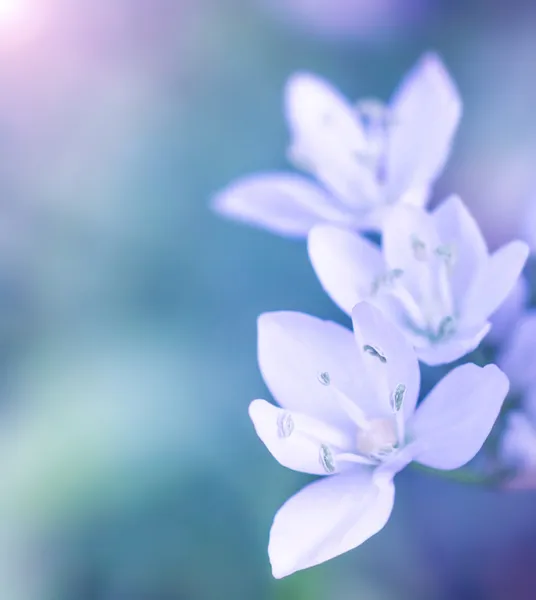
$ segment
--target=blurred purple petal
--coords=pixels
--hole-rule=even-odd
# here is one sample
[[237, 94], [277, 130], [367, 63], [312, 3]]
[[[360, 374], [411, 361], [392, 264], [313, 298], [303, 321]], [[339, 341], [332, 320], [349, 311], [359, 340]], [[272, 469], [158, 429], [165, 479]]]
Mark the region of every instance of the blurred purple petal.
[[513, 391], [517, 393], [525, 393], [529, 387], [536, 381], [536, 373], [534, 368], [536, 357], [536, 311], [532, 310], [524, 314], [511, 332], [500, 352], [497, 361], [499, 365], [509, 377]]
[[505, 342], [515, 329], [518, 322], [521, 318], [528, 302], [530, 292], [528, 283], [525, 277], [521, 276], [520, 277], [503, 303], [490, 318], [492, 327], [486, 340], [494, 344], [499, 344]]

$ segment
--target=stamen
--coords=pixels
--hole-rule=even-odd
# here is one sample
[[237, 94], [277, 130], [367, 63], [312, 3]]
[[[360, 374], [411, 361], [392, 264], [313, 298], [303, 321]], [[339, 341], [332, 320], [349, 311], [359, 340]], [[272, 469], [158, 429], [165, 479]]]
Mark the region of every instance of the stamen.
[[435, 253], [439, 258], [444, 260], [447, 265], [452, 266], [455, 260], [455, 249], [452, 245], [446, 244], [442, 244], [435, 249]]
[[359, 101], [355, 106], [355, 110], [365, 129], [370, 130], [378, 129], [387, 130], [393, 123], [393, 116], [388, 107], [382, 101], [372, 98], [367, 98]]
[[403, 384], [398, 384], [395, 389], [392, 396], [392, 405], [394, 412], [398, 413], [402, 407], [405, 394], [406, 390], [406, 386]]
[[454, 317], [450, 316], [446, 316], [448, 317], [443, 318], [438, 327], [436, 338], [438, 340], [442, 340], [454, 334], [456, 330], [456, 325]]
[[294, 422], [291, 414], [287, 412], [283, 412], [278, 415], [277, 423], [278, 431], [278, 436], [281, 438], [288, 438], [292, 433], [294, 429]]
[[326, 473], [330, 474], [335, 472], [336, 468], [332, 451], [325, 443], [320, 446], [319, 457], [320, 463], [326, 472]]
[[328, 372], [324, 371], [325, 372], [320, 372], [318, 375], [318, 379], [321, 384], [325, 386], [329, 386], [331, 382], [331, 380], [330, 376]]
[[378, 462], [367, 457], [355, 454], [349, 453], [342, 453], [336, 455], [337, 462], [341, 462], [341, 461], [367, 465], [374, 465]]
[[411, 237], [411, 245], [415, 259], [421, 261], [426, 261], [428, 257], [427, 252], [426, 244], [414, 233]]
[[382, 275], [377, 277], [373, 282], [371, 288], [371, 294], [373, 295], [377, 293], [382, 287], [392, 288], [397, 279], [398, 279], [403, 275], [404, 271], [398, 268], [395, 268]]
[[384, 355], [380, 350], [373, 346], [367, 344], [363, 346], [363, 350], [369, 354], [378, 358], [382, 363], [386, 363], [387, 361], [386, 357]]

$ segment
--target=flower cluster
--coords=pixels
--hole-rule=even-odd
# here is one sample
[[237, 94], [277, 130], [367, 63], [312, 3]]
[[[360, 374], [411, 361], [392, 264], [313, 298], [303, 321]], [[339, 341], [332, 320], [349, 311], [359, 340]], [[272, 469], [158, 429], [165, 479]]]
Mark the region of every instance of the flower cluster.
[[[310, 261], [324, 290], [352, 320], [353, 332], [338, 324], [293, 312], [264, 313], [258, 319], [258, 361], [264, 379], [279, 407], [260, 399], [252, 402], [249, 410], [256, 432], [276, 460], [287, 468], [321, 477], [286, 502], [275, 517], [270, 534], [269, 554], [275, 578], [324, 562], [359, 545], [386, 525], [394, 502], [394, 476], [413, 461], [438, 472], [459, 469], [479, 453], [502, 411], [506, 426], [491, 465], [497, 471], [513, 466], [518, 474], [510, 483], [536, 486], [536, 375], [530, 367], [536, 358], [536, 314], [527, 310], [527, 285], [521, 274], [530, 251], [524, 241], [515, 240], [490, 253], [476, 221], [458, 196], [450, 196], [431, 211], [426, 208], [434, 183], [445, 165], [462, 110], [457, 89], [437, 55], [426, 54], [409, 73], [388, 104], [366, 99], [352, 104], [325, 81], [305, 72], [290, 77], [284, 97], [291, 134], [289, 158], [309, 174], [273, 173], [247, 176], [218, 193], [213, 206], [222, 214], [287, 236], [307, 237]], [[496, 352], [498, 365], [464, 363], [447, 373], [424, 399], [420, 399], [420, 361], [429, 365], [447, 365], [478, 349], [483, 341], [485, 349], [477, 360], [482, 364]], [[366, 232], [379, 232], [379, 245], [372, 241]]]

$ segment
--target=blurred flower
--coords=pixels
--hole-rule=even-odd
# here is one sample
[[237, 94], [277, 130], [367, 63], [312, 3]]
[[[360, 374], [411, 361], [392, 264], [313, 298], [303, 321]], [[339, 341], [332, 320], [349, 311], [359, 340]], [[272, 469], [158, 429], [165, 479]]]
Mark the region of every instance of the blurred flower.
[[530, 248], [531, 254], [536, 254], [536, 194], [530, 194], [529, 200], [525, 204], [521, 212], [520, 225], [520, 235], [528, 244]]
[[508, 484], [512, 487], [536, 487], [536, 373], [534, 369], [534, 361], [536, 357], [536, 311], [528, 311], [518, 322], [511, 335], [506, 342], [498, 357], [498, 362], [511, 381], [511, 392], [520, 399], [519, 408], [507, 414], [506, 427], [501, 440], [500, 451], [500, 458], [506, 465], [515, 469], [515, 478]]
[[383, 528], [391, 513], [394, 499], [393, 477], [413, 460], [433, 468], [447, 470], [456, 469], [474, 457], [484, 442], [499, 412], [508, 390], [508, 378], [494, 365], [481, 368], [470, 363], [452, 370], [416, 409], [420, 385], [420, 376], [417, 358], [406, 337], [369, 303], [359, 303], [353, 311], [354, 334], [339, 325], [299, 313], [284, 312], [263, 314], [259, 320], [258, 341], [259, 363], [265, 382], [282, 408], [276, 407], [263, 400], [255, 400], [250, 406], [250, 415], [258, 435], [273, 455], [283, 466], [306, 473], [328, 476], [309, 485], [289, 500], [276, 514], [270, 535], [269, 552], [274, 577], [279, 578], [330, 559], [359, 545]]
[[273, 11], [277, 11], [283, 19], [290, 20], [316, 33], [337, 36], [357, 36], [367, 38], [374, 37], [401, 28], [421, 19], [430, 4], [419, 0], [376, 0], [372, 2], [368, 0], [332, 0], [328, 1], [316, 0], [265, 0], [264, 3]]
[[271, 173], [248, 176], [232, 184], [216, 197], [214, 207], [226, 216], [257, 225], [286, 236], [303, 236], [317, 223], [329, 221], [359, 229], [378, 229], [393, 204], [406, 203], [421, 206], [426, 205], [432, 185], [443, 169], [461, 113], [461, 102], [455, 87], [439, 58], [433, 54], [426, 54], [404, 79], [388, 106], [376, 100], [364, 99], [353, 106], [325, 81], [311, 74], [302, 73], [294, 75], [286, 86], [286, 110], [292, 136], [289, 154], [292, 160], [319, 179], [320, 186], [301, 176], [285, 173]]
[[385, 221], [381, 250], [357, 234], [329, 225], [321, 225], [314, 228], [309, 235], [309, 254], [314, 268], [325, 290], [346, 313], [350, 314], [355, 303], [367, 299], [383, 310], [404, 332], [415, 348], [419, 359], [430, 365], [449, 363], [463, 356], [477, 347], [491, 326], [487, 319], [507, 297], [519, 276], [528, 255], [526, 244], [520, 241], [511, 242], [490, 255], [477, 224], [458, 197], [452, 195], [431, 213], [417, 207], [397, 206]]

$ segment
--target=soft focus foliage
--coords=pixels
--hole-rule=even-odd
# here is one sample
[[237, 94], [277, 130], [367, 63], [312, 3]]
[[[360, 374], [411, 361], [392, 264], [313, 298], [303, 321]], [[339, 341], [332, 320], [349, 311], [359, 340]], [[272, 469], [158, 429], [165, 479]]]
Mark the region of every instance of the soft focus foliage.
[[[285, 81], [297, 70], [319, 73], [352, 99], [373, 93], [386, 101], [404, 73], [429, 48], [444, 58], [464, 100], [464, 113], [448, 168], [436, 185], [432, 203], [454, 191], [467, 201], [492, 250], [516, 237], [526, 224], [524, 210], [534, 199], [536, 139], [534, 66], [536, 12], [532, 2], [438, 1], [390, 12], [396, 2], [374, 3], [398, 18], [395, 28], [371, 21], [367, 3], [330, 3], [330, 20], [343, 24], [343, 31], [317, 16], [325, 3], [302, 2], [303, 10], [286, 13], [289, 2], [267, 5], [253, 0], [0, 0], [0, 329], [2, 336], [0, 427], [1, 462], [0, 595], [7, 600], [287, 600], [338, 600], [533, 599], [535, 586], [536, 514], [533, 492], [502, 494], [440, 480], [407, 469], [397, 479], [397, 501], [388, 527], [362, 547], [327, 564], [279, 582], [272, 581], [265, 546], [275, 509], [309, 481], [310, 476], [281, 469], [259, 443], [246, 413], [249, 399], [267, 395], [256, 364], [256, 317], [271, 310], [297, 310], [349, 324], [320, 288], [303, 246], [219, 219], [209, 208], [210, 198], [233, 178], [260, 170], [288, 168], [282, 150], [289, 143], [280, 100]], [[429, 391], [433, 377], [425, 369], [422, 388]]]

